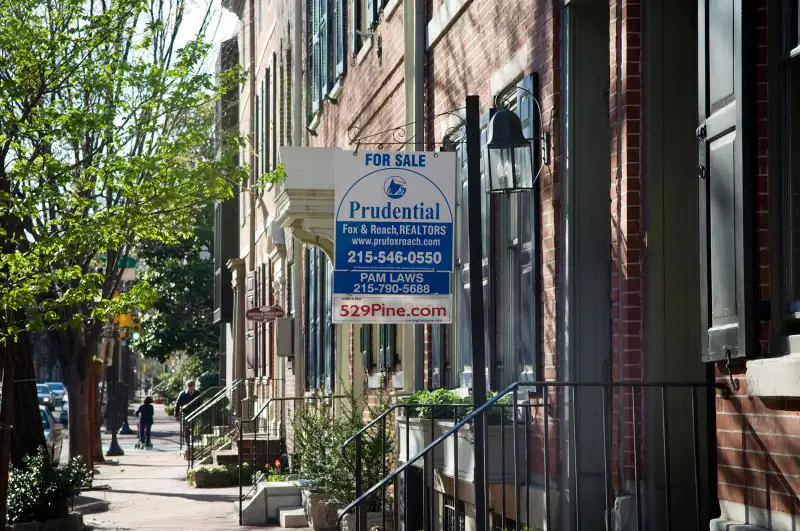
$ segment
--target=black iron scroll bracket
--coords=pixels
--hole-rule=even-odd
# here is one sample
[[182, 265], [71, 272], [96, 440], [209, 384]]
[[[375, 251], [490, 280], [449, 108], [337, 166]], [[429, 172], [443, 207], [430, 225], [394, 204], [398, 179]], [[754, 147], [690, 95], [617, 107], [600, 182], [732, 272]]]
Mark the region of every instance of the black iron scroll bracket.
[[[455, 124], [449, 127], [445, 132], [443, 140], [437, 142], [432, 140], [427, 143], [428, 149], [433, 151], [436, 145], [446, 147], [464, 142], [465, 118], [458, 112], [465, 111], [463, 107], [444, 112], [412, 122], [395, 127], [369, 134], [363, 134], [363, 128], [359, 126], [353, 126], [346, 132], [351, 146], [355, 144], [357, 153], [361, 146], [375, 146], [379, 149], [392, 145], [406, 145], [415, 143], [418, 133], [416, 127], [414, 133], [409, 135], [409, 128], [430, 120], [435, 123], [437, 119], [449, 116], [455, 118]], [[388, 135], [391, 139], [378, 140]]]

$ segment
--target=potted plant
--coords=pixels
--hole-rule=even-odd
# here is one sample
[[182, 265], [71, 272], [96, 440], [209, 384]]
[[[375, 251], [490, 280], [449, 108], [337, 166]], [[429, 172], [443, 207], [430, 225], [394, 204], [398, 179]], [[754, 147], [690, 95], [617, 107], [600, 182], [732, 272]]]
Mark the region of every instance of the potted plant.
[[[323, 400], [315, 400], [296, 412], [293, 422], [295, 445], [295, 458], [299, 463], [299, 475], [301, 482], [303, 504], [311, 527], [316, 530], [337, 529], [340, 509], [356, 498], [353, 476], [355, 469], [355, 444], [350, 443], [342, 454], [343, 443], [361, 429], [372, 419], [385, 410], [385, 404], [370, 408], [363, 397], [356, 397], [351, 391], [342, 400], [336, 412], [332, 404]], [[380, 423], [363, 434], [361, 440], [362, 483], [366, 488], [373, 485], [383, 478], [384, 462], [387, 471], [392, 468], [393, 459], [390, 453], [393, 444], [390, 433], [382, 430]], [[382, 503], [383, 497], [378, 496], [368, 501], [367, 510], [375, 514], [370, 518], [383, 520]], [[365, 421], [364, 411], [370, 413]]]
[[[438, 389], [433, 391], [421, 390], [401, 401], [409, 406], [400, 408], [397, 423], [397, 437], [399, 445], [398, 458], [403, 461], [410, 459], [421, 453], [423, 449], [443, 433], [440, 421], [445, 421], [462, 418], [468, 409], [454, 406], [463, 404], [462, 398], [454, 391], [445, 389]], [[433, 452], [434, 459], [433, 466], [441, 468], [443, 464], [444, 454], [443, 446], [439, 445]], [[412, 466], [422, 467], [424, 463], [422, 459], [418, 459]], [[428, 405], [416, 407], [415, 404], [438, 404], [435, 406]]]
[[[511, 396], [505, 396], [496, 402], [496, 407], [490, 407], [486, 413], [487, 425], [486, 438], [488, 442], [486, 449], [486, 460], [487, 480], [491, 483], [510, 483], [514, 481], [515, 465], [518, 476], [524, 478], [527, 473], [527, 466], [525, 446], [525, 423], [519, 422], [515, 433], [513, 422], [517, 409], [511, 406]], [[474, 431], [471, 424], [463, 427], [455, 434], [443, 440], [443, 474], [455, 477], [456, 444], [458, 455], [458, 478], [463, 481], [472, 482], [474, 478]], [[454, 421], [441, 421], [440, 424], [445, 431], [454, 427]], [[464, 397], [461, 403], [472, 404], [472, 397]], [[463, 408], [462, 419], [473, 408]], [[497, 393], [490, 391], [487, 395], [487, 400], [492, 399]], [[517, 456], [515, 461], [515, 442], [516, 440]]]

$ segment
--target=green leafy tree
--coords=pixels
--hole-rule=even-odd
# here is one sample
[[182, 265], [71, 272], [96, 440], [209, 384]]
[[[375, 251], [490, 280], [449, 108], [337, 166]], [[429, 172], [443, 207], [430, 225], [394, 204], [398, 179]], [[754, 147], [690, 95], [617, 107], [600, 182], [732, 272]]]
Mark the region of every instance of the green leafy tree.
[[[196, 157], [210, 142], [204, 120], [194, 118], [198, 110], [213, 104], [222, 92], [241, 82], [240, 72], [232, 71], [217, 79], [205, 68], [210, 46], [205, 36], [212, 9], [210, 3], [195, 36], [182, 46], [177, 45], [186, 0], [0, 0], [0, 149], [0, 305], [7, 309], [0, 327], [6, 350], [6, 367], [16, 356], [15, 342], [24, 330], [47, 329], [57, 338], [57, 352], [70, 396], [70, 453], [92, 463], [88, 396], [92, 363], [111, 315], [136, 307], [145, 307], [154, 301], [155, 294], [145, 281], [127, 287], [121, 279], [122, 266], [141, 240], [177, 243], [193, 234], [197, 210], [213, 201], [227, 199], [244, 179], [248, 169], [236, 165], [236, 155], [245, 143], [234, 133], [223, 139], [220, 156], [211, 159]], [[6, 475], [0, 462], [0, 490]], [[100, 255], [105, 257], [105, 267], [97, 267]]]
[[137, 254], [147, 265], [142, 277], [155, 293], [156, 297], [143, 319], [142, 333], [135, 346], [136, 350], [144, 355], [164, 362], [171, 355], [181, 353], [198, 358], [200, 373], [216, 370], [219, 339], [213, 320], [213, 237], [213, 206], [208, 206], [199, 211], [195, 230], [191, 236], [175, 244], [164, 244], [160, 242], [146, 242], [138, 248]]

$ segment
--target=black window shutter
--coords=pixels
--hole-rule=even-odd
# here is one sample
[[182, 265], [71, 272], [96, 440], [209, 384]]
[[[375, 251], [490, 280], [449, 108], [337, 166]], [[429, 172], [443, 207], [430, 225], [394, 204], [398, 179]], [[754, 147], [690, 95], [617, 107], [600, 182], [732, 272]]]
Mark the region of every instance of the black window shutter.
[[335, 386], [334, 373], [335, 375], [335, 327], [332, 321], [332, 297], [333, 269], [329, 261], [323, 255], [322, 262], [325, 268], [325, 288], [324, 292], [325, 314], [325, 359], [324, 363], [325, 367], [324, 373], [326, 392], [332, 393]]
[[701, 313], [707, 332], [703, 336], [702, 355], [705, 362], [753, 355], [755, 346], [754, 221], [754, 181], [756, 170], [756, 155], [754, 93], [755, 63], [754, 26], [755, 15], [751, 0], [731, 0], [714, 2], [712, 11], [710, 0], [702, 0], [699, 9], [699, 115], [701, 119], [697, 132], [699, 144], [699, 222]]
[[388, 325], [382, 324], [379, 329], [379, 343], [378, 364], [378, 368], [379, 372], [384, 372], [388, 370], [388, 367], [386, 363], [386, 341], [387, 331]]
[[320, 13], [321, 5], [327, 0], [313, 0], [312, 27], [312, 56], [311, 89], [312, 93], [311, 98], [311, 108], [313, 114], [319, 110], [321, 98], [321, 66], [322, 44], [320, 40]]
[[328, 9], [330, 0], [319, 0], [320, 9], [319, 26], [320, 58], [320, 100], [326, 96], [330, 89], [330, 60], [331, 56], [330, 31], [331, 21], [328, 15]]
[[346, 58], [345, 47], [346, 37], [345, 12], [346, 0], [332, 0], [334, 27], [334, 81], [338, 81], [341, 76], [345, 73], [346, 63]]
[[372, 341], [371, 325], [363, 324], [360, 331], [361, 352], [362, 358], [362, 365], [365, 373], [370, 373], [373, 367], [372, 350], [373, 350]]

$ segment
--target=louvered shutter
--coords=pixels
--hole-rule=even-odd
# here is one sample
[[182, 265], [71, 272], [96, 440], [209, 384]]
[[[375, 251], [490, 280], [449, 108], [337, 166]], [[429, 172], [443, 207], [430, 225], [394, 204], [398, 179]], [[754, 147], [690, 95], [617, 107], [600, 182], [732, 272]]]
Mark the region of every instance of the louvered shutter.
[[699, 11], [699, 115], [701, 119], [697, 132], [699, 147], [699, 221], [701, 313], [708, 334], [703, 334], [702, 355], [705, 361], [742, 357], [754, 353], [755, 343], [754, 230], [754, 179], [756, 171], [756, 154], [754, 94], [755, 62], [754, 33], [755, 14], [750, 0], [702, 0]]
[[332, 321], [332, 297], [333, 275], [333, 269], [330, 262], [327, 258], [322, 258], [325, 269], [325, 296], [324, 300], [325, 304], [325, 368], [324, 373], [326, 392], [332, 393], [335, 385], [334, 377], [335, 371], [335, 362], [334, 358], [335, 352], [335, 326]]
[[311, 86], [312, 96], [311, 109], [314, 114], [320, 109], [321, 93], [321, 64], [322, 44], [320, 40], [320, 12], [321, 6], [328, 0], [313, 0], [312, 29], [312, 59]]
[[345, 48], [346, 37], [345, 12], [346, 0], [332, 0], [333, 17], [334, 25], [334, 47], [333, 51], [334, 61], [334, 82], [338, 80], [345, 72], [346, 57]]
[[[251, 378], [256, 376], [257, 367], [255, 327], [255, 323], [248, 319], [246, 322], [246, 377]], [[252, 271], [246, 274], [245, 283], [247, 309], [256, 307], [255, 275]]]
[[320, 100], [326, 96], [330, 89], [330, 60], [331, 56], [330, 33], [331, 19], [330, 21], [328, 10], [330, 0], [319, 0], [320, 9], [319, 26], [320, 58]]
[[308, 257], [309, 267], [308, 272], [309, 280], [308, 285], [309, 299], [308, 297], [309, 327], [308, 333], [309, 339], [308, 369], [309, 379], [310, 388], [317, 388], [319, 384], [318, 377], [319, 335], [319, 325], [318, 304], [319, 300], [318, 285], [318, 273], [317, 254], [315, 249], [308, 250]]
[[381, 324], [379, 330], [379, 341], [378, 364], [378, 368], [379, 372], [385, 372], [389, 369], [386, 363], [386, 346], [385, 342], [386, 334], [386, 329], [389, 325]]
[[[479, 369], [472, 366], [472, 353], [469, 341], [470, 333], [470, 310], [471, 298], [469, 248], [468, 170], [467, 164], [466, 142], [458, 144], [460, 189], [459, 206], [460, 211], [459, 252], [459, 260], [461, 264], [459, 291], [459, 334], [463, 339], [459, 344], [462, 383], [468, 366], [473, 372]], [[493, 341], [489, 340], [493, 336], [494, 314], [490, 290], [491, 284], [491, 270], [489, 258], [488, 231], [490, 220], [488, 213], [490, 209], [486, 189], [486, 174], [484, 166], [483, 152], [487, 139], [487, 127], [492, 114], [486, 113], [480, 117], [481, 137], [481, 177], [482, 259], [482, 266], [485, 330], [486, 358], [488, 365], [494, 358]]]
[[362, 360], [362, 366], [366, 374], [371, 372], [373, 368], [372, 349], [372, 342], [371, 325], [363, 324], [360, 331], [360, 344]]

